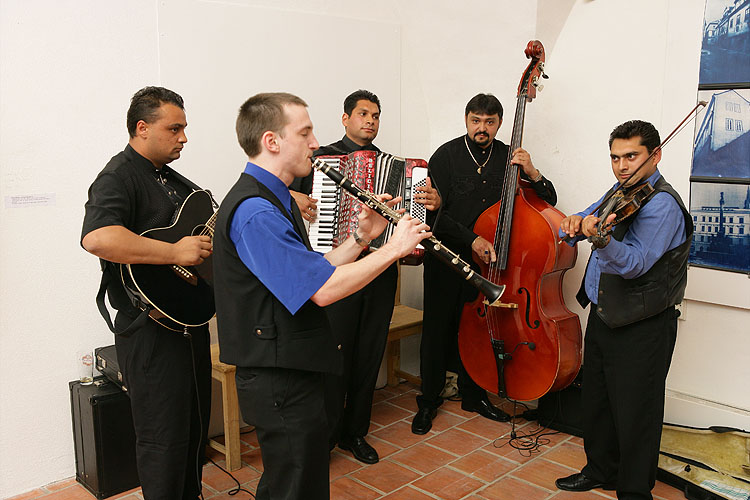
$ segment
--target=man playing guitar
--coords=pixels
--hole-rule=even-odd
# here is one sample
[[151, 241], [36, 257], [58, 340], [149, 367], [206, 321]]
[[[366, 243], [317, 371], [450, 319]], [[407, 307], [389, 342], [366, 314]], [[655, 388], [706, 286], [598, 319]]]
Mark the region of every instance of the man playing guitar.
[[162, 87], [145, 87], [133, 96], [127, 116], [129, 142], [125, 149], [113, 157], [91, 185], [85, 211], [81, 244], [88, 251], [101, 259], [109, 302], [118, 310], [114, 326], [118, 362], [130, 397], [137, 441], [136, 452], [138, 471], [144, 498], [197, 499], [201, 491], [201, 473], [210, 409], [211, 369], [208, 329], [206, 325], [184, 329], [184, 336], [148, 319], [132, 325], [142, 311], [133, 301], [120, 280], [119, 264], [175, 264], [181, 266], [198, 265], [212, 254], [212, 245], [210, 236], [186, 236], [173, 243], [141, 236], [144, 231], [169, 225], [182, 203], [197, 187], [166, 165], [179, 158], [187, 139], [185, 129], [187, 125], [182, 97]]

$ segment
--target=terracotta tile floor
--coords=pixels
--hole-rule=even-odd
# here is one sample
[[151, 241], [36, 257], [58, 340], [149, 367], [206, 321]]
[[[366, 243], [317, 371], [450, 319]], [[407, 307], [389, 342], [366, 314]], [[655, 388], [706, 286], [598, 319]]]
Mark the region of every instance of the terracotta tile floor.
[[[430, 432], [423, 436], [414, 435], [410, 429], [411, 419], [416, 409], [415, 397], [418, 391], [413, 385], [405, 383], [395, 388], [388, 387], [376, 391], [368, 441], [378, 450], [381, 459], [378, 464], [367, 466], [353, 459], [350, 454], [337, 448], [330, 457], [331, 500], [460, 500], [603, 500], [616, 498], [614, 492], [599, 490], [583, 493], [558, 492], [554, 485], [555, 478], [579, 471], [585, 461], [581, 438], [562, 433], [545, 436], [545, 441], [535, 453], [522, 453], [508, 445], [511, 424], [487, 421], [476, 414], [462, 411], [459, 402], [447, 401], [440, 409]], [[72, 478], [45, 486], [15, 497], [10, 500], [74, 500], [95, 498]], [[258, 444], [253, 432], [243, 433], [243, 467], [233, 474], [246, 490], [255, 491], [262, 469]], [[251, 498], [249, 494], [241, 492], [231, 497], [229, 493], [237, 484], [214, 464], [204, 467], [204, 499], [222, 500]], [[685, 500], [682, 492], [658, 481], [653, 493], [655, 500]], [[536, 423], [517, 418], [515, 427], [518, 434], [532, 432], [537, 429]], [[111, 498], [133, 500], [143, 500], [139, 488]], [[211, 457], [221, 466], [225, 465], [222, 454], [212, 451]], [[513, 409], [507, 401], [502, 407], [509, 412]]]

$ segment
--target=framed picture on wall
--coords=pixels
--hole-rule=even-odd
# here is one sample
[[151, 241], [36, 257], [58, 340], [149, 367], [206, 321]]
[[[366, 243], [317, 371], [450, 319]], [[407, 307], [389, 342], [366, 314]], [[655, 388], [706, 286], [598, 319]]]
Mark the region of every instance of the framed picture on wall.
[[702, 40], [699, 85], [703, 88], [718, 86], [738, 88], [750, 86], [750, 3], [746, 0], [707, 0], [704, 15], [703, 35]]
[[745, 273], [750, 272], [750, 184], [732, 184], [705, 182], [692, 182], [691, 186], [690, 205], [690, 214], [693, 220], [694, 228], [689, 260], [691, 265]]
[[695, 127], [693, 159], [691, 174], [691, 181], [722, 179], [724, 181], [750, 182], [750, 129], [750, 89], [729, 89], [727, 90], [706, 90], [698, 92], [698, 99], [709, 103], [698, 115]]

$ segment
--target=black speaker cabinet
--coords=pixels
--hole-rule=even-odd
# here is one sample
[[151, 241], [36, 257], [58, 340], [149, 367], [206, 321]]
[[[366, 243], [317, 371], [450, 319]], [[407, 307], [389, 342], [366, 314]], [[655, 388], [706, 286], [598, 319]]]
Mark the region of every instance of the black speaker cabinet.
[[540, 425], [581, 437], [583, 434], [582, 423], [582, 412], [581, 389], [583, 370], [582, 366], [580, 371], [570, 386], [560, 391], [552, 392], [548, 393], [538, 400], [537, 419]]
[[71, 404], [76, 466], [76, 479], [99, 500], [134, 488], [140, 485], [136, 469], [135, 436], [128, 394], [104, 377], [97, 377], [91, 385], [82, 385], [77, 381], [70, 382]]

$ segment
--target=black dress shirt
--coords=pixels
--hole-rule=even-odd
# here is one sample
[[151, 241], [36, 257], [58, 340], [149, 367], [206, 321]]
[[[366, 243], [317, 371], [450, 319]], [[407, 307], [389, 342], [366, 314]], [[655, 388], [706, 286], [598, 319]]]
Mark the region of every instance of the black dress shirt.
[[[169, 226], [185, 198], [197, 187], [168, 166], [156, 169], [150, 161], [136, 152], [131, 146], [127, 145], [125, 150], [114, 156], [99, 174], [89, 189], [81, 236], [81, 240], [90, 232], [106, 226], [122, 226], [137, 234], [153, 228]], [[103, 267], [109, 272], [114, 273], [108, 292], [112, 305], [119, 310], [137, 316], [138, 311], [134, 309], [123, 288], [115, 266], [102, 261]]]
[[[472, 230], [474, 224], [482, 212], [499, 201], [503, 190], [504, 178], [509, 151], [508, 146], [498, 140], [494, 140], [491, 147], [481, 148], [465, 136], [461, 136], [446, 143], [437, 149], [429, 161], [430, 176], [442, 199], [441, 207], [437, 213], [428, 212], [428, 222], [432, 227], [436, 237], [465, 256], [470, 252], [471, 244], [477, 236]], [[553, 205], [557, 202], [556, 192], [551, 182], [543, 177], [540, 181], [531, 184], [541, 199]], [[521, 177], [529, 180], [522, 170]], [[476, 172], [482, 164], [481, 173]]]

